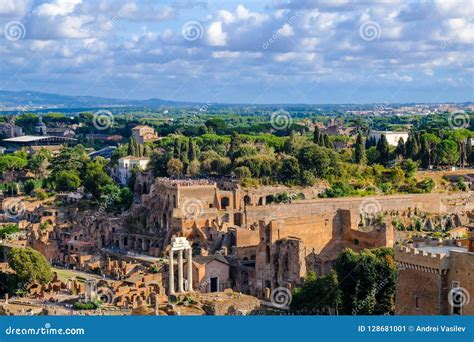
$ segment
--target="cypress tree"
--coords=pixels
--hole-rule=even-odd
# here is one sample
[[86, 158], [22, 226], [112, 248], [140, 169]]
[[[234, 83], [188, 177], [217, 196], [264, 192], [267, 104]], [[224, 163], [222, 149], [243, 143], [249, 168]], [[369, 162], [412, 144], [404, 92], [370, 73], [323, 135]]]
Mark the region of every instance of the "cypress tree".
[[355, 162], [362, 165], [366, 163], [366, 154], [364, 140], [361, 133], [360, 132], [357, 136], [354, 153]]
[[422, 136], [420, 139], [420, 143], [421, 143], [419, 154], [420, 164], [421, 167], [427, 169], [431, 163], [431, 150], [429, 144], [426, 139]]
[[174, 142], [173, 155], [175, 159], [180, 159], [181, 153], [181, 143], [179, 139], [177, 138], [175, 138]]
[[398, 143], [395, 152], [397, 156], [398, 157], [402, 157], [404, 156], [406, 151], [405, 150], [405, 143], [403, 138], [401, 137], [398, 141]]
[[196, 160], [197, 158], [196, 147], [194, 142], [192, 138], [189, 139], [188, 154], [188, 158], [190, 162]]
[[315, 128], [315, 130], [313, 134], [313, 141], [314, 143], [319, 145], [320, 143], [321, 138], [321, 134], [319, 126], [316, 125]]
[[327, 147], [328, 148], [333, 148], [333, 146], [330, 139], [328, 134], [324, 134], [324, 142], [323, 146]]
[[407, 142], [405, 147], [406, 155], [405, 153], [406, 158], [410, 158], [414, 160], [418, 160], [419, 148], [419, 147], [418, 143], [415, 137], [411, 134], [410, 134], [407, 140]]
[[385, 165], [387, 165], [390, 159], [390, 151], [388, 142], [385, 135], [383, 134], [382, 134], [377, 144], [377, 152], [378, 150], [380, 156], [379, 159], [380, 164]]

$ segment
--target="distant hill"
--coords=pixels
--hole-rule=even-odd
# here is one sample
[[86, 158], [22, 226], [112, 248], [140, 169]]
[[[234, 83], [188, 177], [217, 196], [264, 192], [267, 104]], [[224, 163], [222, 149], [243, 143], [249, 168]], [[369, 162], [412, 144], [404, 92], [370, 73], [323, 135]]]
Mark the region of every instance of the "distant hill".
[[149, 107], [172, 106], [180, 106], [193, 105], [193, 103], [170, 101], [155, 98], [144, 100], [126, 100], [89, 96], [72, 96], [39, 92], [31, 91], [0, 91], [0, 111], [22, 110], [24, 111], [41, 109], [68, 108], [95, 108], [118, 107]]

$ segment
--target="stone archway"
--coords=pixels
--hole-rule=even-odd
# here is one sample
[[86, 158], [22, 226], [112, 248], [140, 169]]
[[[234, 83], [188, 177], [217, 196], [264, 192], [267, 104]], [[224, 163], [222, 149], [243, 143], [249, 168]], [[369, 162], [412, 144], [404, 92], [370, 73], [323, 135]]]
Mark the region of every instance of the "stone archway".
[[228, 209], [226, 208], [230, 206], [230, 201], [229, 197], [222, 197], [220, 203], [222, 211], [223, 210]]

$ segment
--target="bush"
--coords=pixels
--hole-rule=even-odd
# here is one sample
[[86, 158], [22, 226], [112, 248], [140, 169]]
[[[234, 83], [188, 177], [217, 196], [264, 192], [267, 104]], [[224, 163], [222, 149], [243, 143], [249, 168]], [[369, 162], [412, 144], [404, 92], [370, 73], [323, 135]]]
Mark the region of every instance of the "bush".
[[94, 310], [99, 309], [102, 303], [98, 300], [92, 300], [94, 301], [84, 302], [80, 302], [78, 301], [73, 304], [74, 309], [79, 310]]

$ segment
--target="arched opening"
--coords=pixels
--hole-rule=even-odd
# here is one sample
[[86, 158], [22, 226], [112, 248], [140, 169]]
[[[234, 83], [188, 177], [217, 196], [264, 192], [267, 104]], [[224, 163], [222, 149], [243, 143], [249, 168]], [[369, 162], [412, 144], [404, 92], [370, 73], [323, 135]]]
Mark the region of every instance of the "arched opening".
[[250, 205], [251, 203], [251, 197], [247, 195], [245, 196], [244, 197], [244, 205]]
[[168, 226], [167, 217], [166, 213], [163, 213], [162, 224], [164, 228], [167, 228]]
[[221, 200], [221, 209], [224, 210], [230, 205], [230, 201], [228, 197], [222, 197]]
[[258, 201], [258, 205], [260, 206], [263, 205], [263, 197], [260, 197]]
[[123, 244], [124, 246], [128, 246], [128, 238], [126, 235], [123, 239]]
[[265, 201], [267, 205], [270, 204], [274, 203], [275, 201], [275, 196], [271, 195], [268, 195], [265, 197]]

